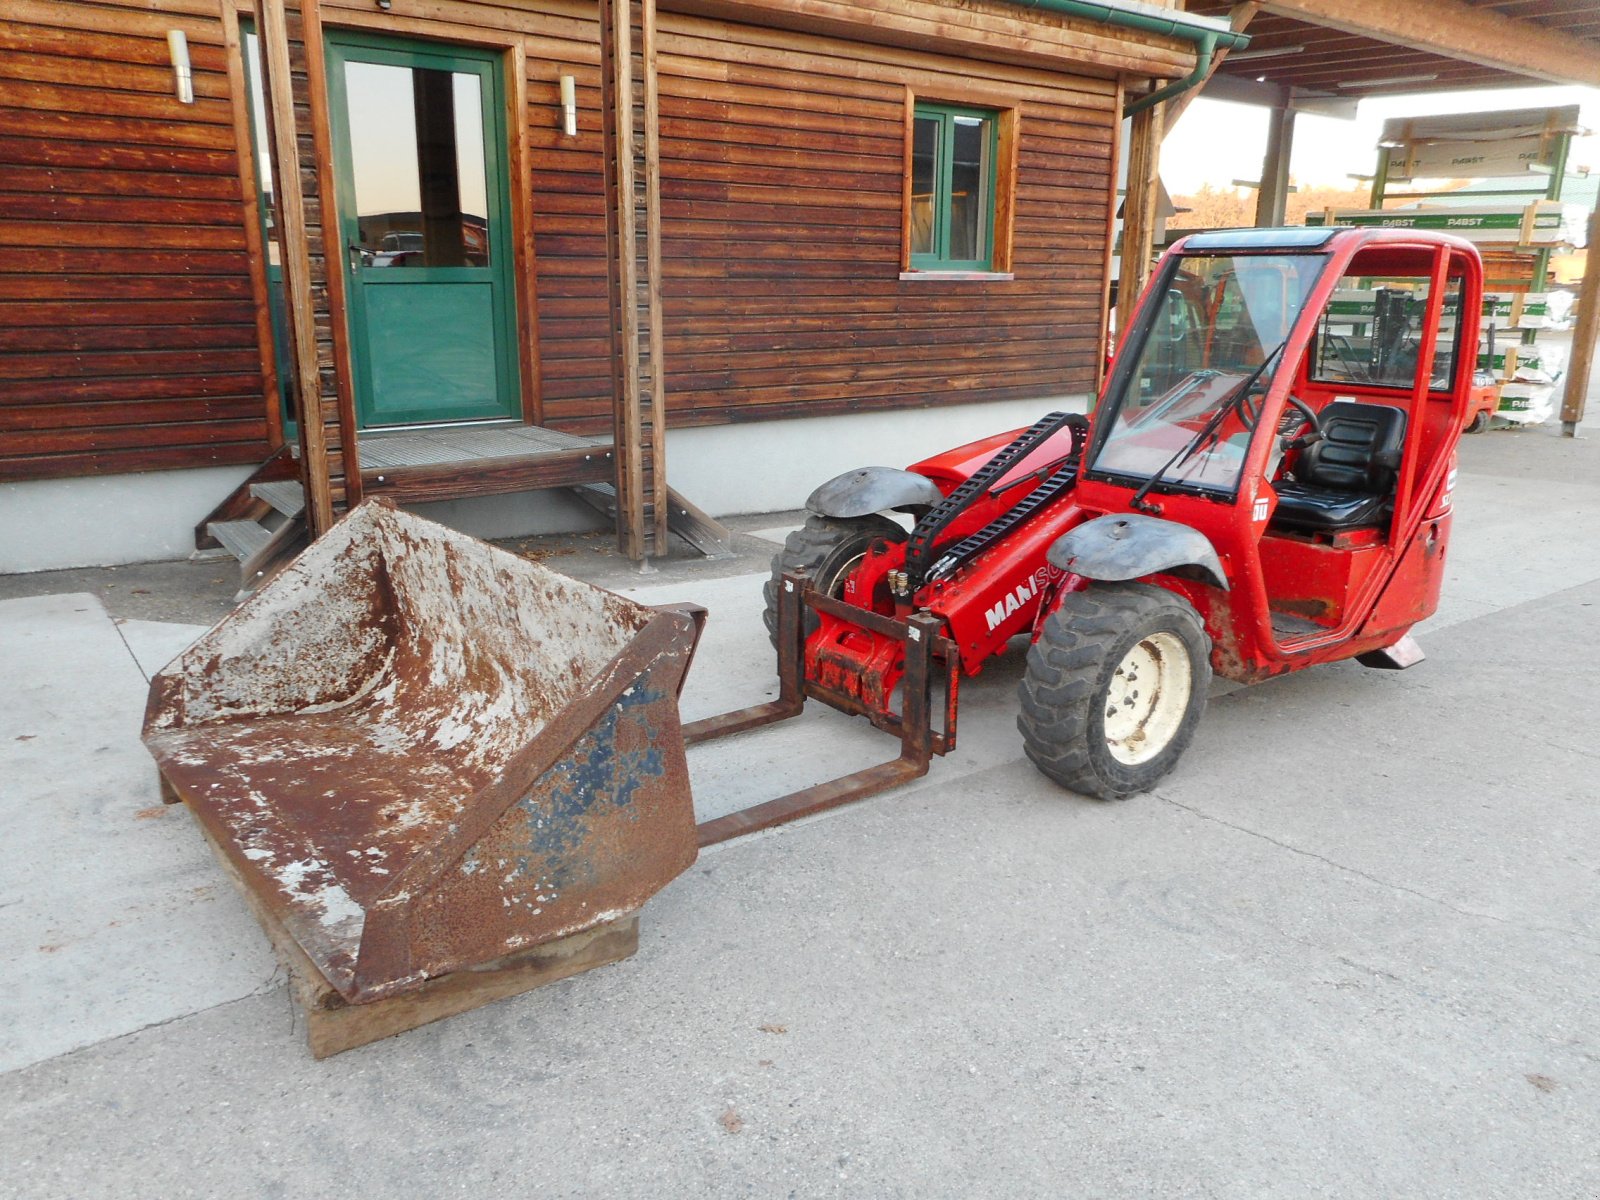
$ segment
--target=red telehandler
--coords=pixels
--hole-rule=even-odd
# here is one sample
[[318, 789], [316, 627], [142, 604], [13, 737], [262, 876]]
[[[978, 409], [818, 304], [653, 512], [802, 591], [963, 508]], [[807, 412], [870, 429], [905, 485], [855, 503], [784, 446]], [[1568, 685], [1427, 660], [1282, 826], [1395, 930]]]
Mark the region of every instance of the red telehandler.
[[[955, 748], [958, 684], [1022, 636], [1030, 640], [1018, 721], [1027, 755], [1049, 779], [1088, 796], [1114, 800], [1149, 789], [1172, 769], [1195, 733], [1213, 673], [1245, 683], [1340, 659], [1400, 670], [1423, 657], [1407, 632], [1437, 607], [1450, 531], [1456, 450], [1473, 384], [1482, 288], [1482, 261], [1466, 240], [1416, 231], [1300, 228], [1220, 231], [1189, 236], [1169, 249], [1144, 292], [1091, 415], [1049, 413], [1027, 429], [999, 434], [901, 469], [867, 467], [833, 479], [811, 494], [808, 519], [775, 559], [766, 618], [779, 652], [780, 700], [686, 726], [693, 742], [793, 716], [812, 697], [901, 737], [899, 759], [702, 826], [702, 845], [854, 799], [925, 773], [931, 757]], [[884, 514], [910, 514], [910, 531]]]

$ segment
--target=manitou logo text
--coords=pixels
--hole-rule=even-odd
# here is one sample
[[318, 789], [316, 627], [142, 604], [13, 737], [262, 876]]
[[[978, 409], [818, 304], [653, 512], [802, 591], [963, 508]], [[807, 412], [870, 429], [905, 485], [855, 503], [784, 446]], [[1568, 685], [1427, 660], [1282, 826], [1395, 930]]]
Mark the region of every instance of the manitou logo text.
[[1047, 581], [1051, 572], [1046, 568], [1040, 568], [1031, 578], [1024, 581], [986, 612], [987, 630], [992, 631], [1034, 599]]

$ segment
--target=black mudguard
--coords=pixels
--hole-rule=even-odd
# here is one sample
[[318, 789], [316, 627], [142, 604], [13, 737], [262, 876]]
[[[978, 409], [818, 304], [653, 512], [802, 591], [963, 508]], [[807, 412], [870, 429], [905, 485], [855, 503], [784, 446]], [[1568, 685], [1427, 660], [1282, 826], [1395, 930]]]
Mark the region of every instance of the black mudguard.
[[1133, 580], [1157, 573], [1189, 574], [1225, 591], [1230, 588], [1223, 567], [1209, 539], [1194, 529], [1168, 520], [1142, 515], [1105, 515], [1072, 529], [1054, 542], [1046, 556], [1052, 565], [1088, 579], [1109, 582]]
[[932, 506], [944, 499], [940, 489], [927, 477], [900, 469], [872, 466], [854, 470], [838, 476], [817, 488], [808, 498], [805, 505], [807, 510], [820, 516], [838, 519], [848, 519], [886, 511]]

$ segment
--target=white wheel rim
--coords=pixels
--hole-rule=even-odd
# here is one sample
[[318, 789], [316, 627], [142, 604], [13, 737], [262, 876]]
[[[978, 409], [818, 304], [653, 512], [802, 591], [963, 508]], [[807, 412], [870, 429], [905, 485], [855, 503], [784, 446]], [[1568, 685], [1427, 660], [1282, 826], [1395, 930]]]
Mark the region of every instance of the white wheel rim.
[[827, 581], [825, 588], [821, 589], [825, 595], [834, 598], [841, 598], [843, 591], [844, 583], [849, 577], [862, 563], [867, 555], [865, 550], [838, 567]]
[[1134, 645], [1113, 672], [1105, 697], [1105, 738], [1112, 757], [1124, 765], [1137, 766], [1157, 757], [1176, 736], [1188, 707], [1192, 688], [1192, 670], [1187, 649], [1176, 634], [1156, 631]]

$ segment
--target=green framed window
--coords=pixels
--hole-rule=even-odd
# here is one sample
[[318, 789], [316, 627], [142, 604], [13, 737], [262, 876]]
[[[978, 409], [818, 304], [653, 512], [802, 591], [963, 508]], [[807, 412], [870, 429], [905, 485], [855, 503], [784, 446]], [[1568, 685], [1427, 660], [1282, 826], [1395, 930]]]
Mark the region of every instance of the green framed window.
[[914, 108], [908, 181], [909, 259], [912, 270], [963, 271], [990, 271], [994, 269], [996, 163], [999, 155], [999, 112], [953, 105], [918, 102]]

